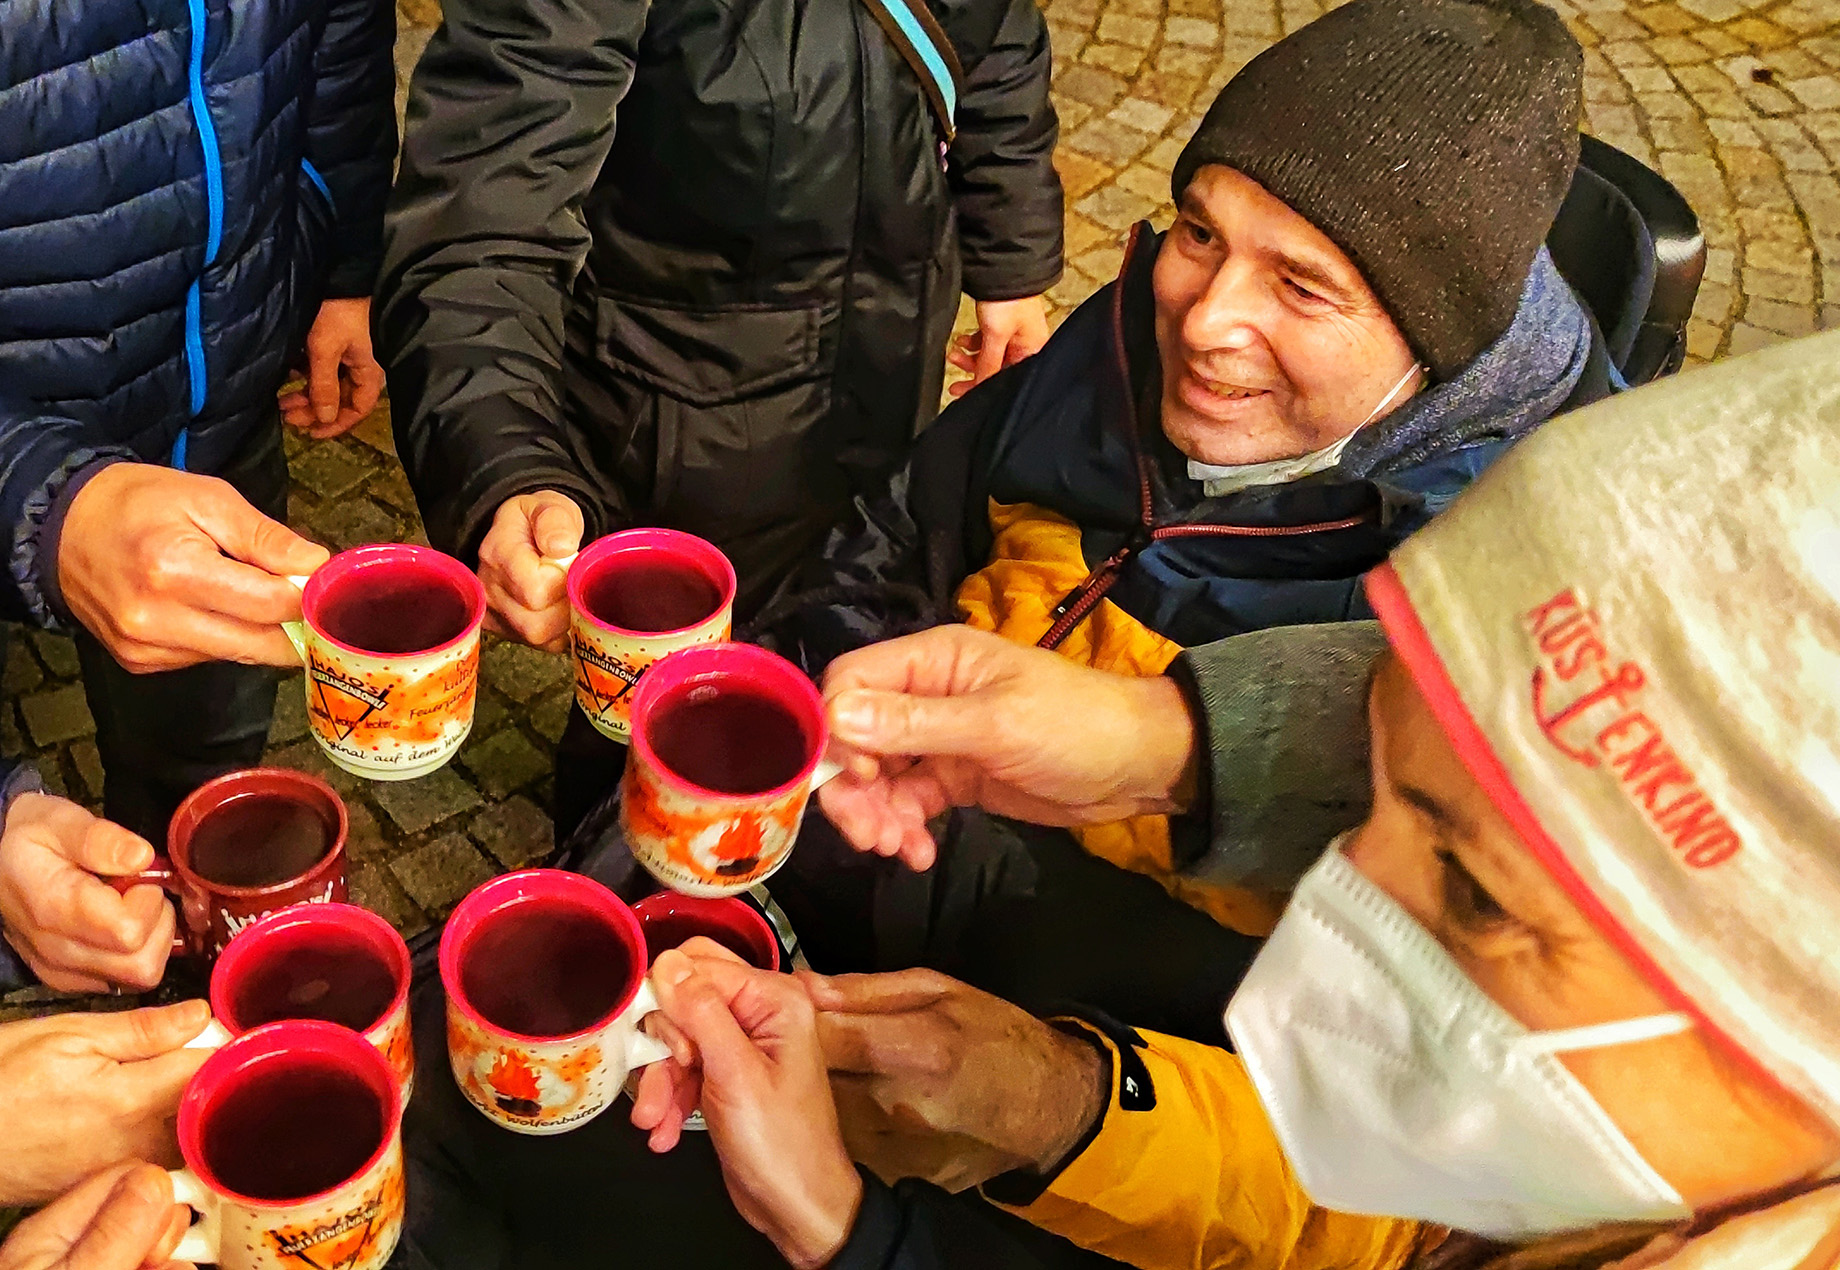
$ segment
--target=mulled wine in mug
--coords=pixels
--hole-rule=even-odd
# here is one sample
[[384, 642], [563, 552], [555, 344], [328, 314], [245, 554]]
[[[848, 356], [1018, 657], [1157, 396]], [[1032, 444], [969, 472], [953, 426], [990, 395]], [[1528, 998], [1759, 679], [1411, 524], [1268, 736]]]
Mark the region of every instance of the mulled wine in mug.
[[413, 545], [391, 544], [360, 547], [341, 553], [302, 580], [302, 622], [284, 624], [306, 668], [305, 687], [310, 731], [330, 761], [345, 771], [375, 780], [406, 780], [426, 775], [448, 762], [471, 731], [476, 699], [480, 636], [487, 606], [482, 585], [460, 562], [433, 549]]

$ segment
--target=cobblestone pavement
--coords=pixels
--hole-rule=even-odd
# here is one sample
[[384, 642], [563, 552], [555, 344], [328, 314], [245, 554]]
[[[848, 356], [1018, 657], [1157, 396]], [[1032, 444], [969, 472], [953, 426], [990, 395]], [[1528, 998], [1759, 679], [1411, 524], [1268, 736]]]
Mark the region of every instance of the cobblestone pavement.
[[[1588, 50], [1588, 129], [1667, 174], [1700, 213], [1711, 249], [1708, 272], [1690, 331], [1690, 355], [1699, 362], [1840, 322], [1840, 0], [1551, 0]], [[1122, 234], [1140, 217], [1168, 223], [1168, 171], [1218, 86], [1268, 43], [1322, 13], [1320, 0], [1048, 0], [1063, 141], [1057, 159], [1067, 191], [1067, 274], [1049, 295], [1061, 314], [1114, 275]], [[420, 782], [374, 786], [331, 771], [306, 736], [300, 677], [284, 681], [272, 736], [271, 761], [326, 773], [351, 804], [353, 894], [410, 933], [440, 918], [466, 890], [498, 869], [522, 866], [548, 850], [549, 756], [569, 706], [569, 674], [562, 659], [495, 641], [486, 650], [475, 731], [452, 766]], [[421, 536], [413, 501], [393, 451], [386, 408], [339, 442], [289, 441], [295, 484], [289, 518], [299, 530], [335, 547]], [[0, 750], [33, 757], [51, 786], [92, 804], [100, 791], [100, 767], [69, 641], [36, 633], [12, 640], [4, 668]], [[398, 64], [406, 75], [438, 16], [433, 0], [402, 0]]]

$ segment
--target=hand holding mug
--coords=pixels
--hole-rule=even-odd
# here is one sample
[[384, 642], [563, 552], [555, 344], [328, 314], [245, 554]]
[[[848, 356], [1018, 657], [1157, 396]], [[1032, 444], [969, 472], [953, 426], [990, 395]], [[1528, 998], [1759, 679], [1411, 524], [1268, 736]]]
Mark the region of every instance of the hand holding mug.
[[161, 1169], [142, 1163], [129, 1161], [98, 1173], [36, 1214], [22, 1221], [0, 1247], [0, 1270], [176, 1270], [185, 1264], [168, 1259], [189, 1224], [189, 1212], [174, 1203], [172, 1181]]
[[105, 1014], [74, 1013], [0, 1024], [0, 1085], [13, 1109], [6, 1124], [5, 1150], [0, 1151], [0, 1206], [46, 1201], [100, 1168], [131, 1158], [165, 1161], [173, 1157], [172, 1117], [187, 1081], [207, 1057], [204, 1052], [184, 1048], [210, 1021], [208, 1006], [200, 1000], [170, 1006]]
[[330, 553], [260, 513], [223, 480], [139, 463], [116, 463], [91, 478], [70, 505], [57, 547], [58, 582], [68, 609], [126, 669], [136, 673], [169, 670], [213, 660], [291, 667], [299, 660], [279, 624], [300, 617], [300, 595], [287, 577], [312, 573]]
[[1108, 1096], [1103, 1061], [1096, 1050], [1009, 1003], [928, 969], [876, 975], [800, 976], [813, 1005], [843, 1129], [851, 1154], [884, 1178], [921, 1177], [955, 1192], [1016, 1168], [1044, 1171], [1066, 1155], [1104, 1108]]
[[581, 510], [568, 496], [549, 490], [515, 496], [500, 506], [479, 551], [479, 576], [494, 618], [493, 628], [532, 646], [560, 653], [567, 648], [570, 614], [566, 584], [566, 570], [553, 563], [578, 553], [586, 526]]
[[9, 807], [0, 839], [0, 932], [44, 984], [64, 992], [103, 992], [116, 985], [146, 990], [159, 983], [175, 933], [173, 913], [156, 887], [136, 887], [122, 894], [97, 877], [135, 873], [151, 865], [155, 851], [145, 840], [65, 799], [41, 794], [24, 794]]
[[[700, 1079], [700, 1105], [732, 1200], [741, 1216], [770, 1239], [792, 1266], [813, 1267], [828, 1264], [848, 1239], [862, 1196], [862, 1183], [845, 1152], [827, 1080], [811, 1002], [795, 979], [738, 964], [714, 946], [693, 943], [688, 951], [664, 952], [656, 964], [656, 987], [662, 1011], [693, 1048]], [[652, 1131], [655, 1150], [674, 1144], [684, 1108], [668, 1095], [666, 1072], [648, 1068], [633, 1114], [634, 1125]]]
[[917, 870], [931, 867], [936, 849], [925, 822], [953, 806], [973, 806], [1039, 824], [1066, 826], [1178, 810], [1181, 788], [1193, 779], [1196, 727], [1178, 688], [1166, 678], [1132, 678], [1078, 666], [1050, 651], [1019, 646], [993, 634], [953, 624], [857, 650], [833, 661], [823, 683], [834, 758], [845, 771], [819, 791], [819, 805], [857, 849], [900, 857]]

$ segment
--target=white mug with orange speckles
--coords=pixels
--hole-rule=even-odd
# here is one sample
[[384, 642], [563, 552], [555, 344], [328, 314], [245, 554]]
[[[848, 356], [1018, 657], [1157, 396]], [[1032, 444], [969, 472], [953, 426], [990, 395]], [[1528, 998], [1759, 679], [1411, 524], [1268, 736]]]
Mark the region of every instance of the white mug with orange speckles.
[[303, 622], [283, 624], [306, 666], [305, 686], [309, 729], [331, 762], [347, 772], [374, 780], [406, 780], [426, 775], [448, 762], [471, 731], [476, 698], [481, 628], [487, 606], [479, 579], [456, 560], [430, 548], [400, 544], [363, 546], [339, 554], [303, 581]]
[[647, 978], [646, 945], [634, 912], [605, 886], [583, 875], [551, 869], [532, 869], [498, 877], [478, 887], [456, 907], [443, 932], [438, 956], [446, 999], [449, 1062], [460, 1092], [487, 1118], [510, 1131], [531, 1135], [557, 1135], [585, 1124], [610, 1106], [631, 1071], [669, 1056], [669, 1050], [640, 1029], [641, 1020], [658, 1008]]
[[631, 747], [622, 783], [620, 822], [633, 857], [666, 886], [690, 896], [715, 897], [737, 895], [764, 881], [784, 863], [794, 844], [811, 791], [827, 777], [821, 759], [828, 741], [823, 701], [813, 682], [792, 663], [760, 647], [739, 643], [723, 643], [682, 650], [658, 660], [641, 682], [633, 704]]

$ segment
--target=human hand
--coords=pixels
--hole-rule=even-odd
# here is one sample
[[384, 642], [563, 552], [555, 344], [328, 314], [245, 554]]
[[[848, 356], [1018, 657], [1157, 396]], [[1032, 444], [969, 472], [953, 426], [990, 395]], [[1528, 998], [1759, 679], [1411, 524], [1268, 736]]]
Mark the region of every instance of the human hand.
[[189, 1225], [190, 1211], [174, 1202], [172, 1184], [166, 1173], [150, 1165], [131, 1161], [103, 1171], [20, 1223], [0, 1247], [0, 1270], [173, 1270], [190, 1264], [168, 1260]]
[[1041, 296], [1007, 301], [974, 302], [979, 331], [958, 336], [947, 356], [951, 365], [970, 374], [971, 378], [952, 383], [946, 391], [955, 399], [1005, 367], [1013, 365], [1038, 352], [1049, 339], [1046, 304]]
[[1197, 731], [1178, 688], [1165, 678], [1132, 678], [1078, 666], [1049, 651], [1022, 647], [987, 632], [952, 624], [860, 649], [835, 660], [823, 680], [832, 741], [829, 755], [846, 769], [817, 794], [822, 810], [857, 849], [902, 857], [916, 871], [931, 867], [936, 849], [926, 822], [950, 807], [976, 805], [998, 814], [1047, 825], [1097, 823], [1139, 814], [1177, 810], [1181, 786], [1192, 778]]
[[654, 1150], [674, 1146], [686, 1105], [669, 1091], [674, 1065], [679, 1090], [686, 1072], [700, 1073], [700, 1104], [731, 1198], [741, 1216], [770, 1239], [793, 1267], [825, 1266], [848, 1240], [861, 1200], [862, 1184], [845, 1151], [819, 1045], [811, 1002], [797, 983], [786, 976], [745, 966], [700, 938], [660, 955], [652, 970], [661, 1010], [691, 1047], [688, 1063], [676, 1058], [646, 1068], [632, 1115], [634, 1126], [651, 1131]]
[[305, 340], [308, 360], [305, 389], [284, 394], [278, 400], [284, 422], [316, 439], [330, 439], [347, 433], [374, 409], [383, 391], [386, 375], [373, 354], [370, 329], [370, 299], [364, 297], [327, 299], [321, 306]]
[[799, 975], [818, 1014], [818, 1029], [849, 1154], [886, 1180], [918, 1176], [950, 1190], [961, 1190], [1016, 1168], [1045, 1171], [1069, 1153], [1104, 1109], [1109, 1096], [1102, 1057], [1092, 1046], [1062, 1032], [1009, 1003], [929, 970], [825, 978], [805, 972]]
[[168, 670], [214, 660], [293, 667], [300, 661], [279, 623], [301, 618], [300, 590], [287, 578], [311, 573], [329, 558], [329, 552], [258, 512], [224, 480], [137, 463], [117, 463], [92, 477], [71, 503], [57, 547], [60, 586], [70, 613], [101, 641], [123, 667], [134, 673]]
[[45, 985], [66, 992], [105, 992], [115, 985], [148, 990], [161, 981], [177, 919], [161, 888], [151, 885], [135, 886], [123, 894], [98, 878], [133, 874], [153, 863], [152, 845], [123, 827], [96, 816], [69, 800], [40, 794], [24, 794], [8, 808], [0, 841], [0, 933]]
[[566, 651], [570, 618], [565, 571], [554, 562], [579, 551], [586, 524], [581, 510], [569, 497], [555, 491], [544, 490], [513, 497], [500, 506], [479, 551], [479, 575], [489, 603], [488, 626], [527, 644], [555, 652]]
[[209, 1055], [209, 1050], [181, 1048], [200, 1033], [211, 1019], [208, 1003], [198, 1000], [117, 1013], [74, 1013], [0, 1024], [0, 1085], [12, 1109], [6, 1125], [5, 1151], [0, 1151], [0, 1206], [47, 1201], [97, 1170], [130, 1158], [177, 1163], [173, 1122], [184, 1085]]

